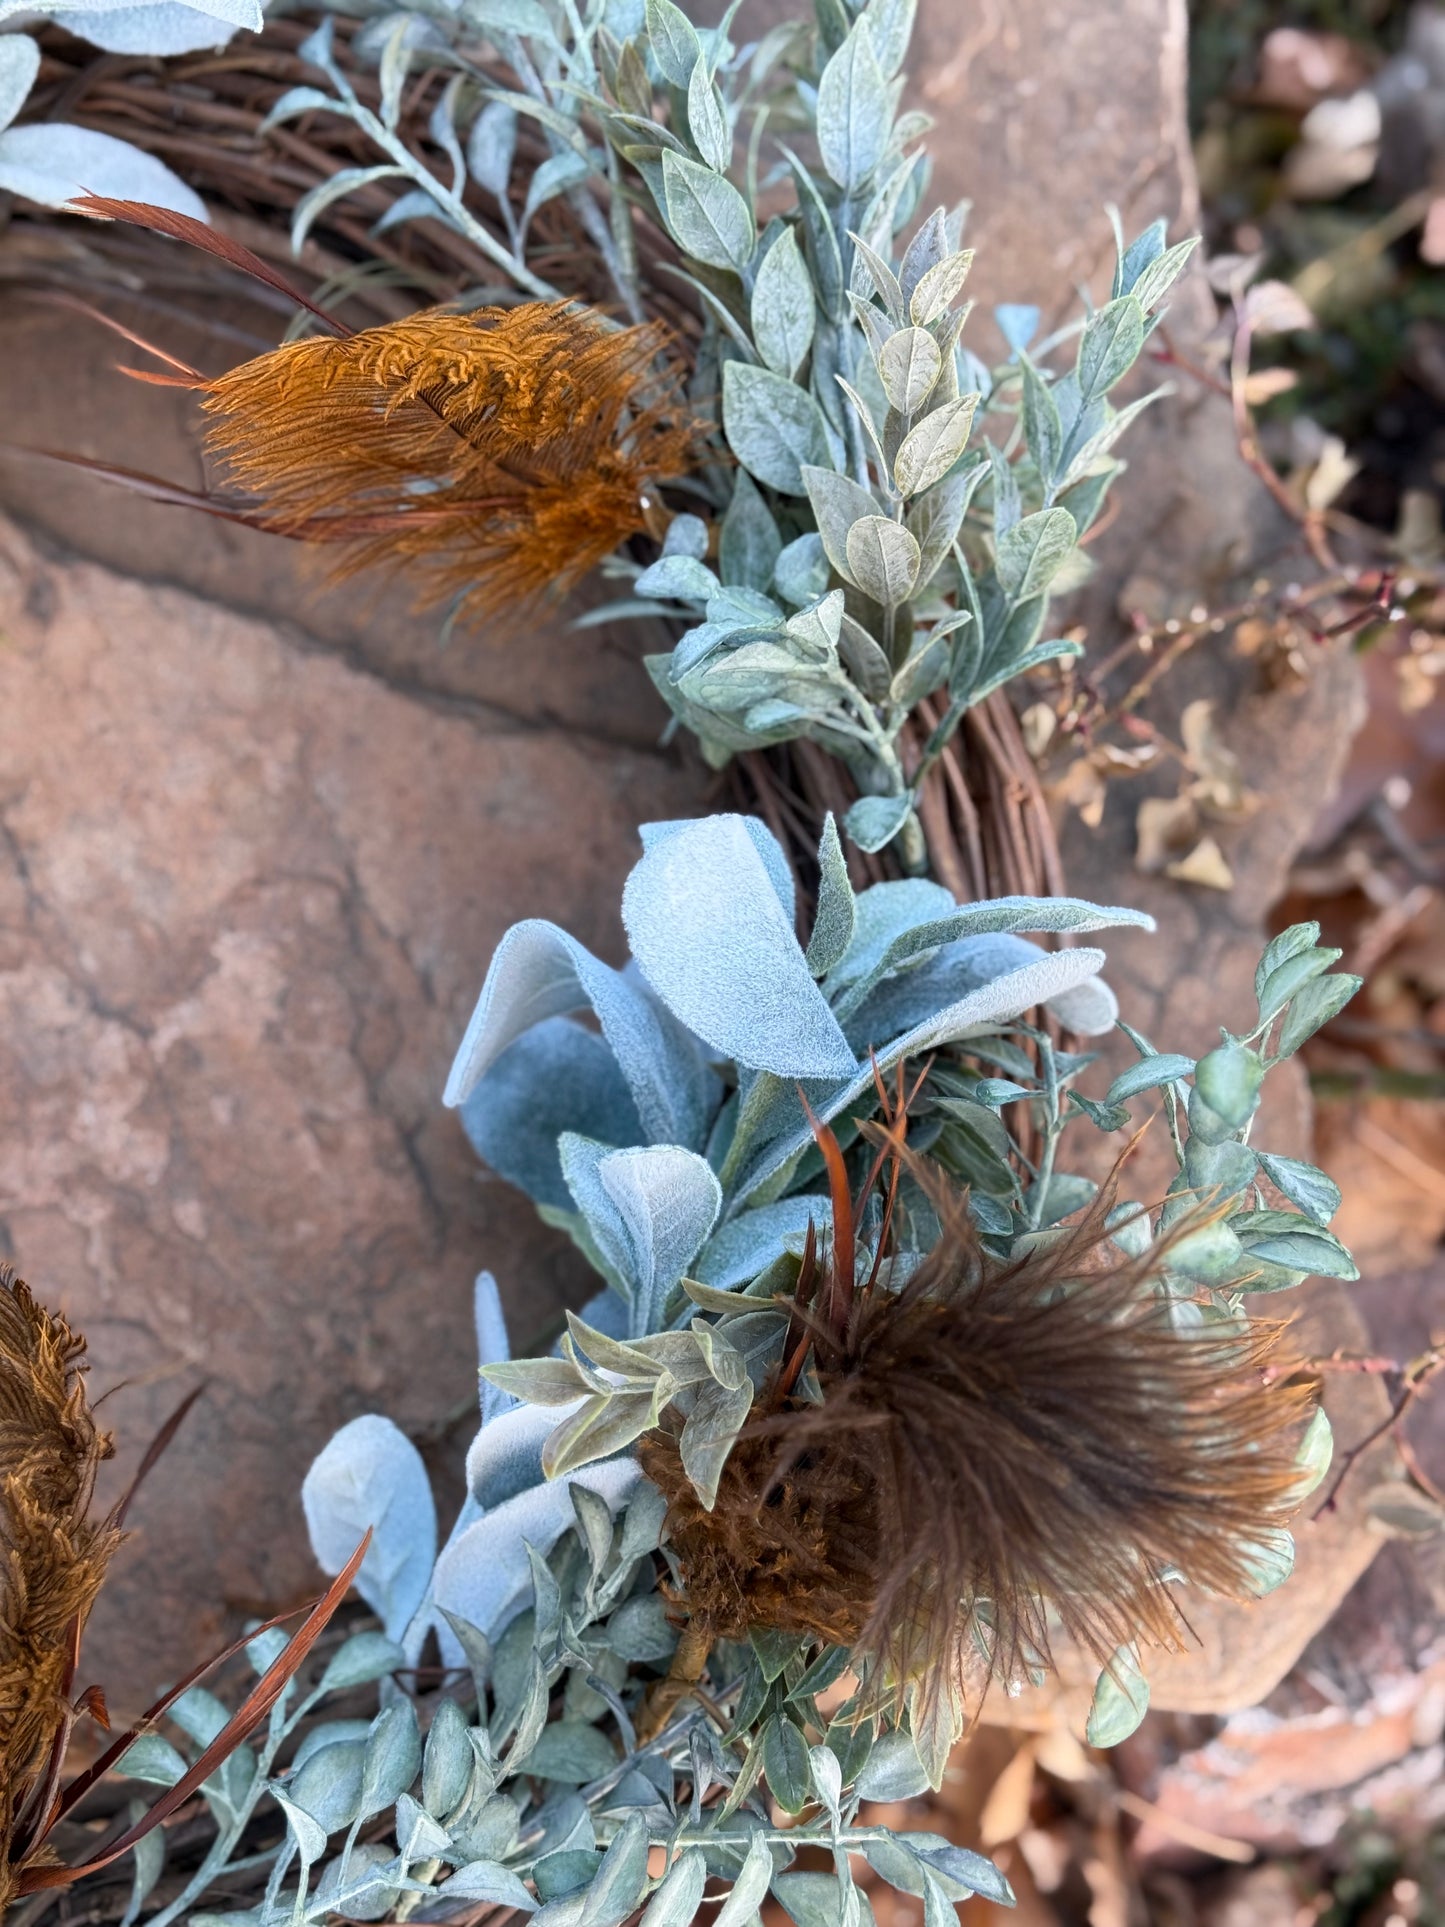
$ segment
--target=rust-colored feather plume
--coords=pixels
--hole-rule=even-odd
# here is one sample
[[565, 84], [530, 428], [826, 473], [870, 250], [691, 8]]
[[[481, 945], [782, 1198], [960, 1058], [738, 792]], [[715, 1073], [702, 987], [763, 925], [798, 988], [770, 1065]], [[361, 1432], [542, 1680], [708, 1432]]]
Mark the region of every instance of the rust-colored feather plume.
[[0, 1266], [0, 1887], [4, 1887], [11, 1836], [66, 1720], [78, 1637], [101, 1586], [120, 1535], [114, 1520], [90, 1516], [96, 1469], [112, 1450], [109, 1435], [97, 1429], [84, 1386], [83, 1343], [62, 1317], [47, 1312], [7, 1266]]
[[620, 329], [564, 303], [462, 313], [435, 310], [340, 339], [316, 337], [283, 346], [204, 384], [209, 450], [256, 503], [254, 522], [302, 540], [342, 545], [341, 572], [376, 566], [413, 571], [424, 600], [451, 600], [462, 614], [508, 625], [545, 598], [564, 594], [646, 522], [649, 489], [695, 465], [699, 434], [665, 359], [666, 336], [654, 325]]
[[869, 1661], [876, 1691], [910, 1681], [929, 1697], [976, 1666], [980, 1647], [1005, 1681], [1048, 1654], [1060, 1631], [1102, 1661], [1130, 1638], [1178, 1644], [1184, 1623], [1171, 1574], [1226, 1596], [1249, 1593], [1250, 1545], [1291, 1516], [1301, 1492], [1294, 1451], [1313, 1391], [1265, 1367], [1277, 1346], [1278, 1330], [1253, 1323], [1180, 1331], [1156, 1288], [1160, 1253], [1127, 1259], [1110, 1241], [1105, 1221], [1115, 1196], [1107, 1187], [1078, 1226], [1007, 1262], [986, 1251], [962, 1200], [931, 1167], [903, 1152], [910, 1174], [929, 1191], [943, 1227], [938, 1244], [896, 1293], [881, 1282], [841, 1291], [820, 1265], [793, 1316], [821, 1387], [821, 1402], [795, 1395], [797, 1348], [733, 1449], [710, 1513], [683, 1474], [674, 1430], [646, 1436], [641, 1462], [669, 1500], [668, 1530], [683, 1579], [682, 1605], [715, 1636], [737, 1637], [764, 1625], [849, 1645]]

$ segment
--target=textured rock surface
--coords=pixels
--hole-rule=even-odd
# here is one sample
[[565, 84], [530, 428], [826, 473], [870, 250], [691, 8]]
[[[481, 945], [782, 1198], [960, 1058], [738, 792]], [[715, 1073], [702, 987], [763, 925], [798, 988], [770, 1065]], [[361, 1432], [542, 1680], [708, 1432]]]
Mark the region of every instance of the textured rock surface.
[[[652, 750], [661, 716], [634, 661], [643, 644], [549, 629], [516, 645], [436, 644], [434, 624], [367, 586], [322, 598], [290, 546], [164, 510], [37, 467], [2, 465], [0, 500], [89, 557], [211, 602], [46, 555], [8, 528], [0, 574], [0, 998], [0, 1219], [35, 1284], [58, 1294], [90, 1331], [100, 1379], [137, 1381], [116, 1413], [134, 1447], [201, 1368], [216, 1383], [152, 1488], [91, 1653], [106, 1677], [147, 1685], [215, 1636], [205, 1618], [294, 1598], [311, 1580], [293, 1495], [306, 1458], [335, 1422], [373, 1405], [424, 1431], [471, 1394], [466, 1288], [477, 1264], [495, 1265], [523, 1330], [558, 1305], [579, 1274], [516, 1198], [484, 1184], [436, 1092], [494, 939], [518, 915], [552, 915], [615, 956], [615, 906], [638, 820], [700, 807], [702, 788]], [[1040, 300], [1051, 317], [1108, 269], [1108, 199], [1134, 230], [1161, 212], [1189, 226], [1193, 201], [1182, 110], [1184, 1], [921, 0], [915, 93], [937, 115], [935, 193], [973, 197], [979, 297]], [[1120, 948], [1115, 971], [1141, 1025], [1191, 1049], [1242, 1008], [1263, 915], [1349, 740], [1352, 680], [1338, 661], [1291, 697], [1254, 693], [1243, 669], [1202, 652], [1167, 688], [1164, 715], [1197, 693], [1223, 698], [1248, 780], [1270, 799], [1229, 846], [1241, 888], [1227, 900], [1132, 875], [1132, 799], [1113, 800], [1101, 834], [1073, 837], [1068, 854], [1075, 889], [1155, 909], [1162, 935]], [[1104, 544], [1087, 611], [1097, 637], [1110, 632], [1119, 586], [1142, 566], [1189, 599], [1237, 571], [1254, 536], [1272, 534], [1216, 402], [1182, 393], [1131, 436], [1126, 519]], [[111, 343], [88, 323], [0, 292], [0, 414], [8, 438], [92, 454], [193, 482], [198, 473], [193, 404], [113, 374]], [[1288, 1591], [1300, 1644], [1343, 1587], [1333, 1539]], [[1309, 1126], [1299, 1086], [1285, 1086], [1270, 1141], [1306, 1151]], [[219, 368], [247, 346], [168, 321], [179, 350]], [[1253, 1652], [1258, 1628], [1222, 1632], [1236, 1659]], [[231, 319], [274, 335], [276, 317], [242, 309]], [[1335, 1293], [1331, 1343], [1355, 1335]], [[750, 32], [783, 0], [751, 0]]]
[[123, 1471], [182, 1392], [206, 1373], [212, 1386], [147, 1488], [87, 1655], [122, 1705], [219, 1637], [221, 1616], [294, 1599], [315, 1583], [295, 1497], [300, 1473], [337, 1423], [372, 1408], [424, 1433], [475, 1396], [469, 1281], [483, 1262], [499, 1274], [518, 1335], [534, 1334], [580, 1283], [568, 1250], [503, 1186], [484, 1183], [439, 1090], [492, 948], [509, 922], [529, 914], [558, 918], [606, 955], [621, 955], [617, 886], [634, 855], [636, 822], [693, 810], [697, 795], [664, 760], [560, 732], [504, 727], [471, 706], [419, 701], [295, 638], [182, 593], [133, 583], [92, 564], [48, 561], [12, 524], [0, 524], [0, 1141], [0, 1244], [89, 1334], [97, 1388], [132, 1381], [107, 1412], [126, 1440]]

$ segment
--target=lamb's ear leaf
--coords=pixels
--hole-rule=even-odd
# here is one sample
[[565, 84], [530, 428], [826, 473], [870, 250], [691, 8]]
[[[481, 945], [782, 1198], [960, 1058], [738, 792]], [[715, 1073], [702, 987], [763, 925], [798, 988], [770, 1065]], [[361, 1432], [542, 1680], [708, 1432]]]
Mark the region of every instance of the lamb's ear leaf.
[[716, 1080], [687, 1030], [622, 973], [607, 966], [558, 926], [535, 918], [513, 926], [499, 943], [448, 1079], [443, 1101], [452, 1107], [462, 1104], [511, 1044], [543, 1020], [590, 1007], [625, 1080], [647, 1139], [696, 1146], [705, 1142], [717, 1098]]
[[725, 814], [690, 823], [651, 845], [627, 881], [622, 912], [638, 967], [668, 1008], [711, 1047], [742, 1065], [789, 1077], [845, 1076], [857, 1066], [829, 1005], [814, 981], [773, 882], [743, 818]]
[[313, 1551], [323, 1570], [334, 1574], [344, 1567], [350, 1550], [365, 1531], [371, 1534], [369, 1549], [356, 1579], [358, 1591], [382, 1620], [387, 1636], [399, 1640], [424, 1597], [436, 1554], [436, 1513], [428, 1477], [418, 1449], [391, 1420], [379, 1415], [362, 1415], [339, 1430], [313, 1462], [303, 1482], [301, 1497]]

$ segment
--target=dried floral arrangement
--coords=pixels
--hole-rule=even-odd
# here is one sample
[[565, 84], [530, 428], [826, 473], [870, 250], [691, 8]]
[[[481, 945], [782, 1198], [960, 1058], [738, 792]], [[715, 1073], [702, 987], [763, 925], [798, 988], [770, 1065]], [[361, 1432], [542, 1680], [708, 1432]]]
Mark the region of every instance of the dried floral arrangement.
[[[265, 129], [339, 121], [375, 161], [330, 173], [295, 205], [292, 245], [353, 194], [392, 189], [379, 229], [442, 224], [472, 258], [458, 313], [436, 312], [297, 344], [204, 386], [224, 480], [206, 506], [306, 540], [347, 543], [345, 563], [405, 567], [457, 617], [514, 628], [548, 582], [563, 593], [597, 563], [624, 593], [586, 618], [667, 617], [682, 631], [672, 652], [647, 662], [661, 695], [713, 764], [785, 744], [826, 753], [795, 758], [815, 826], [846, 770], [839, 820], [860, 853], [894, 850], [910, 874], [931, 866], [918, 806], [933, 787], [933, 864], [977, 888], [1058, 888], [1057, 860], [1035, 783], [1023, 877], [990, 860], [968, 784], [1018, 740], [1011, 707], [989, 699], [1020, 675], [1078, 654], [1078, 643], [1046, 634], [1050, 597], [1088, 572], [1085, 540], [1122, 468], [1114, 445], [1159, 390], [1116, 408], [1108, 397], [1137, 361], [1194, 243], [1168, 246], [1162, 221], [1120, 249], [1111, 300], [1040, 341], [1036, 308], [997, 309], [1010, 358], [991, 368], [965, 343], [966, 206], [926, 216], [925, 116], [897, 111], [913, 0], [871, 0], [737, 44], [733, 8], [717, 29], [697, 30], [670, 0], [622, 0], [580, 15], [530, 2], [437, 19], [388, 14], [339, 47], [330, 15], [298, 51], [325, 86], [294, 85], [271, 103]], [[558, 425], [575, 405], [558, 356], [604, 353], [598, 331], [618, 322], [561, 308], [578, 276], [555, 266], [556, 234], [533, 226], [554, 201], [566, 201], [577, 237], [606, 275], [583, 274], [588, 296], [634, 327], [661, 320], [672, 336], [632, 335], [604, 386], [611, 409], [504, 490], [477, 411], [491, 406], [504, 449], [541, 451], [548, 380]], [[530, 328], [537, 359], [507, 402], [498, 388]], [[336, 458], [376, 407], [385, 413], [362, 464]], [[419, 87], [431, 104], [424, 142], [399, 119]], [[380, 64], [374, 105], [358, 91], [357, 44]], [[519, 128], [545, 141], [544, 157], [518, 164]], [[971, 715], [976, 739], [960, 758], [954, 738]], [[185, 217], [165, 226], [207, 244]]]
[[[198, 1781], [217, 1830], [203, 1861], [146, 1914], [162, 1858], [140, 1853], [129, 1919], [190, 1919], [235, 1866], [255, 1883], [238, 1921], [470, 1917], [485, 1907], [569, 1922], [690, 1921], [712, 1888], [727, 1920], [748, 1921], [769, 1891], [801, 1927], [866, 1918], [857, 1868], [921, 1898], [937, 1923], [968, 1892], [1010, 1897], [990, 1862], [937, 1836], [877, 1825], [868, 1807], [938, 1784], [955, 1738], [982, 1698], [1072, 1658], [1097, 1668], [1089, 1741], [1114, 1744], [1144, 1715], [1149, 1645], [1185, 1638], [1191, 1592], [1255, 1598], [1288, 1579], [1291, 1516], [1328, 1469], [1331, 1438], [1312, 1380], [1246, 1298], [1355, 1268], [1327, 1225], [1340, 1195], [1323, 1172], [1249, 1143], [1262, 1084], [1354, 991], [1308, 924], [1281, 933], [1261, 957], [1250, 1025], [1196, 1062], [1132, 1036], [1139, 1059], [1097, 1100], [1077, 1088], [1094, 1055], [1059, 1038], [1110, 1030], [1117, 1014], [1096, 947], [1044, 952], [1019, 932], [1090, 931], [1143, 919], [1064, 898], [960, 905], [922, 878], [852, 890], [831, 821], [817, 857], [824, 884], [807, 945], [795, 937], [793, 886], [779, 845], [755, 818], [651, 824], [623, 898], [634, 963], [614, 970], [552, 924], [521, 923], [500, 944], [447, 1089], [476, 1144], [589, 1258], [601, 1289], [548, 1356], [511, 1360], [496, 1282], [476, 1281], [482, 1399], [463, 1506], [444, 1542], [419, 1451], [383, 1414], [344, 1426], [309, 1470], [301, 1498], [318, 1563], [358, 1587], [377, 1622], [304, 1671], [297, 1655], [269, 1704], [263, 1738], [217, 1765], [225, 1705], [196, 1683], [165, 1701], [117, 1763], [167, 1813]], [[1130, 1133], [1134, 1099], [1157, 1091], [1178, 1163], [1177, 1179], [1152, 1207], [1080, 1172], [1099, 1133]], [[272, 1627], [250, 1640], [252, 1663], [270, 1679], [298, 1643]], [[832, 1873], [794, 1866], [806, 1846], [833, 1856]], [[380, 1686], [374, 1716], [354, 1711], [367, 1685]]]
[[[147, 1914], [161, 1860], [139, 1849], [128, 1923], [539, 1917], [554, 1927], [681, 1927], [714, 1898], [723, 1927], [746, 1927], [770, 1892], [799, 1927], [854, 1927], [868, 1916], [858, 1867], [922, 1900], [931, 1927], [970, 1893], [1011, 1897], [989, 1861], [935, 1836], [876, 1825], [867, 1807], [933, 1786], [980, 1699], [1068, 1662], [1093, 1671], [1092, 1744], [1125, 1738], [1147, 1709], [1148, 1646], [1185, 1638], [1191, 1592], [1253, 1599], [1289, 1577], [1291, 1516], [1329, 1466], [1330, 1432], [1310, 1379], [1248, 1299], [1356, 1268], [1329, 1226], [1340, 1194], [1325, 1173], [1250, 1142], [1262, 1085], [1355, 991], [1310, 923], [1282, 932], [1259, 960], [1256, 1007], [1199, 1060], [1162, 1050], [1124, 1023], [1138, 1060], [1097, 1097], [1078, 1088], [1120, 1012], [1088, 934], [1150, 920], [1066, 896], [1040, 853], [1041, 888], [954, 894], [957, 851], [924, 828], [923, 786], [958, 749], [957, 732], [1019, 676], [1075, 648], [1046, 636], [1049, 598], [1088, 567], [1080, 546], [1121, 468], [1113, 444], [1141, 406], [1112, 404], [1188, 254], [1157, 225], [1120, 250], [1111, 300], [1043, 343], [1033, 311], [1003, 310], [1010, 360], [989, 369], [963, 345], [961, 214], [926, 215], [917, 117], [897, 116], [909, 0], [818, 0], [817, 18], [746, 48], [662, 1], [474, 0], [463, 13], [376, 21], [377, 104], [364, 102], [327, 19], [300, 51], [328, 84], [291, 89], [269, 117], [338, 116], [385, 158], [320, 186], [297, 210], [296, 239], [344, 196], [386, 180], [402, 190], [390, 223], [442, 220], [479, 258], [470, 301], [352, 333], [323, 300], [300, 300], [320, 330], [213, 380], [167, 356], [162, 377], [202, 393], [224, 482], [194, 505], [401, 571], [464, 618], [558, 620], [554, 594], [598, 563], [624, 590], [608, 615], [668, 615], [683, 632], [651, 676], [711, 761], [805, 747], [854, 797], [785, 842], [753, 811], [647, 825], [622, 903], [632, 962], [616, 970], [551, 923], [521, 922], [499, 944], [445, 1091], [482, 1158], [577, 1243], [599, 1287], [547, 1356], [512, 1359], [495, 1281], [475, 1287], [482, 1402], [463, 1506], [445, 1539], [419, 1451], [383, 1414], [352, 1420], [306, 1474], [301, 1500], [317, 1561], [342, 1590], [352, 1577], [377, 1622], [303, 1675], [307, 1635], [260, 1629], [249, 1650], [269, 1692], [256, 1744], [216, 1756], [238, 1715], [195, 1682], [152, 1713], [116, 1763], [166, 1814], [198, 1786], [216, 1825], [202, 1864]], [[604, 306], [579, 307], [528, 255], [534, 216], [563, 200], [611, 283]], [[189, 214], [111, 196], [81, 210], [160, 229], [284, 289], [277, 271]], [[1129, 1199], [1125, 1160], [1133, 1101], [1157, 1094], [1177, 1171], [1163, 1198]], [[411, 76], [444, 73], [427, 126], [440, 173], [397, 133]], [[245, 1909], [199, 1914], [238, 1868], [255, 1880]], [[519, 126], [547, 143], [514, 204]], [[888, 851], [897, 874], [856, 888], [858, 861]], [[669, 276], [695, 305], [684, 328], [658, 292]], [[376, 1685], [374, 1715], [342, 1697]], [[512, 80], [471, 55], [486, 40]], [[186, 491], [119, 476], [172, 502]]]

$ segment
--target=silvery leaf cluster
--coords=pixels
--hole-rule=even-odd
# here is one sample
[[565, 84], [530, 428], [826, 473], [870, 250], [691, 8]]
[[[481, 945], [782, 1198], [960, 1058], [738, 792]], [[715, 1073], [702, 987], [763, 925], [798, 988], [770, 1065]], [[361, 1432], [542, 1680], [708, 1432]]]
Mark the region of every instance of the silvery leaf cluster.
[[[435, 1513], [417, 1449], [383, 1419], [360, 1419], [340, 1432], [309, 1473], [303, 1498], [319, 1563], [337, 1571], [364, 1523], [375, 1533], [358, 1585], [381, 1627], [354, 1633], [284, 1691], [256, 1742], [232, 1755], [202, 1789], [217, 1835], [203, 1866], [174, 1899], [144, 1915], [164, 1854], [138, 1862], [129, 1919], [161, 1927], [186, 1917], [272, 1927], [336, 1917], [444, 1919], [488, 1902], [566, 1927], [615, 1927], [642, 1908], [651, 1927], [687, 1927], [711, 1876], [732, 1882], [721, 1915], [744, 1922], [770, 1891], [799, 1923], [869, 1917], [849, 1864], [858, 1854], [900, 1891], [956, 1902], [977, 1891], [1007, 1904], [1009, 1884], [989, 1861], [930, 1833], [901, 1833], [859, 1821], [861, 1801], [908, 1798], [941, 1770], [922, 1736], [820, 1713], [816, 1696], [841, 1673], [846, 1653], [768, 1639], [715, 1654], [721, 1700], [735, 1713], [731, 1729], [691, 1700], [660, 1725], [647, 1721], [647, 1693], [668, 1666], [677, 1637], [655, 1583], [663, 1504], [627, 1460], [610, 1459], [585, 1478], [541, 1479], [536, 1412], [490, 1384], [468, 1466], [469, 1497], [447, 1547], [437, 1559]], [[226, 1722], [227, 1706], [206, 1688], [192, 1687], [126, 1755], [119, 1771], [139, 1785], [172, 1786]], [[232, 1858], [257, 1811], [268, 1803], [285, 1818], [285, 1837], [259, 1857], [268, 1870], [263, 1898], [241, 1915], [189, 1913]], [[700, 1341], [676, 1333], [665, 1370], [689, 1378], [683, 1347], [709, 1355], [708, 1383], [737, 1389], [748, 1377], [744, 1351], [719, 1333]], [[447, 1685], [431, 1695], [412, 1691], [421, 1623], [442, 1631]], [[477, 1292], [479, 1340], [498, 1377], [505, 1338], [495, 1286], [484, 1276]], [[260, 1674], [286, 1647], [282, 1631], [255, 1638], [247, 1656]], [[831, 1875], [789, 1871], [809, 1846], [833, 1856]], [[796, 1816], [811, 1806], [816, 1818], [779, 1827], [773, 1804]], [[376, 1686], [378, 1710], [356, 1712], [358, 1693]], [[632, 1347], [625, 1364], [662, 1355]]]
[[532, 919], [511, 928], [496, 951], [445, 1089], [482, 1158], [570, 1232], [607, 1286], [589, 1320], [615, 1338], [638, 1340], [688, 1317], [687, 1277], [725, 1291], [748, 1284], [785, 1248], [800, 1250], [809, 1225], [826, 1228], [827, 1204], [809, 1111], [849, 1143], [877, 1106], [877, 1078], [926, 1053], [993, 1040], [1039, 1005], [1080, 1035], [1110, 1029], [1118, 1008], [1100, 974], [1105, 954], [1089, 944], [1045, 952], [1030, 936], [1150, 924], [1142, 913], [1065, 898], [1008, 898], [959, 907], [946, 889], [922, 878], [882, 883], [854, 894], [831, 818], [820, 845], [821, 897], [806, 943], [798, 937], [794, 881], [773, 834], [755, 818], [725, 815], [642, 828], [643, 855], [627, 879], [621, 908], [632, 956], [621, 970], [603, 962], [558, 926]]

